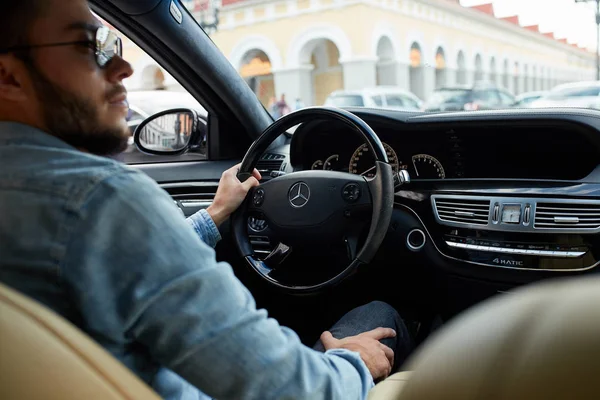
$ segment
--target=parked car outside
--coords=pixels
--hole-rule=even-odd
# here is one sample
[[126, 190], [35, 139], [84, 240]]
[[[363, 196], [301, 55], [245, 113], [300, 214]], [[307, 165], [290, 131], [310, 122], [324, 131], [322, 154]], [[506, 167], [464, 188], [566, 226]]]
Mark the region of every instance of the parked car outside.
[[600, 81], [586, 81], [580, 82], [562, 84], [555, 87], [545, 96], [531, 103], [530, 107], [534, 108], [557, 107], [565, 107], [588, 108], [600, 109]]
[[516, 96], [516, 101], [513, 106], [517, 108], [529, 107], [533, 102], [539, 99], [548, 94], [548, 91], [532, 91], [530, 92], [526, 92]]
[[434, 112], [445, 111], [460, 111], [465, 110], [469, 111], [506, 108], [513, 106], [516, 100], [514, 95], [507, 90], [499, 87], [492, 83], [478, 82], [472, 86], [462, 85], [443, 87], [436, 89], [431, 97], [426, 103], [424, 107], [426, 111]]
[[342, 90], [331, 93], [325, 101], [325, 106], [346, 107], [385, 108], [412, 111], [420, 111], [424, 102], [412, 93], [394, 86], [379, 86], [372, 88], [367, 88], [359, 90]]

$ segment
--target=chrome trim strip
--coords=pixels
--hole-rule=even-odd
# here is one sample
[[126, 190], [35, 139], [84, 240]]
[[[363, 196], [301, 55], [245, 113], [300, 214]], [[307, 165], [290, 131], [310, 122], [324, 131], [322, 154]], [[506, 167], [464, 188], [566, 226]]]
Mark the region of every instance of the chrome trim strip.
[[579, 223], [580, 221], [578, 217], [566, 217], [556, 216], [553, 218], [555, 223], [560, 224], [562, 223], [575, 224]]
[[182, 207], [187, 208], [207, 208], [212, 205], [212, 201], [208, 200], [197, 200], [194, 199], [190, 200], [180, 200], [180, 203]]
[[475, 213], [473, 212], [458, 211], [454, 211], [454, 214], [458, 216], [473, 217], [471, 218], [475, 217]]
[[208, 181], [195, 181], [191, 182], [169, 183], [165, 183], [159, 184], [160, 187], [164, 189], [174, 188], [197, 187], [213, 187], [217, 188], [219, 182], [217, 181], [210, 182]]
[[481, 251], [510, 254], [527, 255], [531, 255], [548, 257], [571, 258], [577, 258], [586, 254], [586, 252], [578, 252], [556, 251], [538, 250], [520, 249], [506, 248], [482, 246], [476, 245], [459, 243], [446, 241], [446, 244], [450, 247], [458, 248], [468, 250]]

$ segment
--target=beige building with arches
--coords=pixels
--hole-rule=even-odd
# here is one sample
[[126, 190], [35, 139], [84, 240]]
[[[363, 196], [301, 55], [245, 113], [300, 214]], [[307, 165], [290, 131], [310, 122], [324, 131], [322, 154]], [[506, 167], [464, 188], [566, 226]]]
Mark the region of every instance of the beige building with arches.
[[563, 82], [595, 79], [595, 54], [553, 37], [552, 33], [540, 33], [537, 26], [522, 27], [517, 17], [497, 18], [491, 4], [472, 8], [464, 8], [454, 0], [223, 0], [218, 31], [211, 37], [266, 105], [271, 97], [285, 93], [289, 102], [299, 97], [307, 105], [321, 105], [332, 91], [340, 89], [358, 89], [380, 85], [393, 85], [410, 90], [425, 101], [437, 86], [458, 84], [470, 84], [477, 80], [490, 80], [516, 93], [546, 89]]

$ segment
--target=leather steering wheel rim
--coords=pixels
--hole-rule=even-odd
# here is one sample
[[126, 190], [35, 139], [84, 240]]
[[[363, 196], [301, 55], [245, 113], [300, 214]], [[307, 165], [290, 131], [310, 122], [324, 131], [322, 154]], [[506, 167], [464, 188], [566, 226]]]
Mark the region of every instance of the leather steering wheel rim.
[[[232, 216], [231, 221], [234, 243], [250, 268], [269, 284], [288, 293], [295, 294], [308, 294], [322, 291], [336, 285], [356, 271], [358, 267], [371, 261], [386, 235], [392, 217], [394, 193], [394, 178], [392, 168], [389, 164], [384, 146], [372, 128], [357, 116], [347, 111], [331, 107], [309, 107], [290, 113], [271, 124], [250, 147], [243, 159], [238, 175], [239, 181], [244, 181], [250, 177], [260, 158], [275, 139], [287, 130], [301, 123], [316, 119], [331, 120], [343, 123], [364, 140], [375, 159], [376, 172], [374, 178], [369, 179], [348, 173], [334, 173], [336, 178], [344, 179], [344, 176], [355, 181], [363, 179], [370, 196], [372, 208], [370, 227], [366, 240], [357, 255], [344, 270], [329, 280], [311, 285], [292, 285], [281, 282], [268, 275], [273, 270], [262, 261], [255, 258], [248, 234], [247, 215], [252, 202], [252, 197], [258, 188], [251, 190], [244, 202]], [[311, 173], [320, 170], [289, 173], [284, 177], [292, 183], [295, 176], [303, 177], [312, 176], [315, 180], [316, 175]], [[328, 179], [325, 175], [317, 179]]]

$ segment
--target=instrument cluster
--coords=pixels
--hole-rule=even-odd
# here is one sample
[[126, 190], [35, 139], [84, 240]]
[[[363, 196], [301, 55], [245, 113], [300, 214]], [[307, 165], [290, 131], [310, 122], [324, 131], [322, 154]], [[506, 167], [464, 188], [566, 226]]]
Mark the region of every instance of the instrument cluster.
[[[326, 157], [314, 160], [311, 166], [311, 170], [329, 170], [346, 172], [371, 178], [375, 175], [375, 160], [367, 144], [362, 144], [353, 151], [349, 158], [344, 156], [340, 153], [329, 155]], [[446, 179], [446, 173], [445, 169], [441, 162], [435, 157], [431, 155], [422, 153], [413, 155], [404, 159], [399, 158], [396, 151], [387, 143], [383, 143], [390, 164], [395, 174], [400, 170], [407, 170], [414, 179]]]

